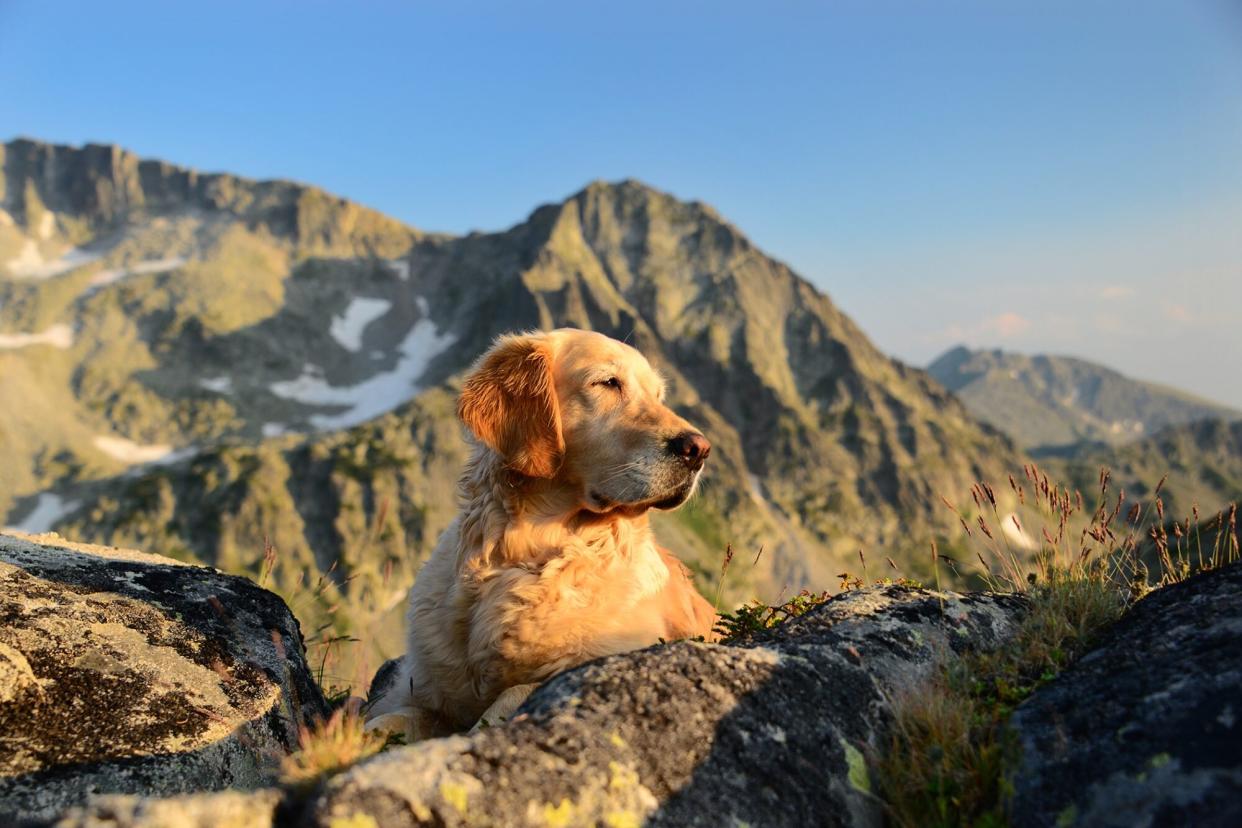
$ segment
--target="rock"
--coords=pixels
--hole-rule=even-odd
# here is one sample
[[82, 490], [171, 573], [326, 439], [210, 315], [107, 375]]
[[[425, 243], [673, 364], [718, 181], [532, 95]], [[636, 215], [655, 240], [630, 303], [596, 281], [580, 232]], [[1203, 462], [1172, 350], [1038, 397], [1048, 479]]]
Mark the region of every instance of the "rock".
[[891, 714], [888, 698], [896, 691], [926, 678], [939, 658], [951, 651], [1000, 645], [1013, 630], [1024, 609], [1021, 600], [1007, 596], [938, 594], [899, 586], [846, 593], [773, 632], [735, 646], [682, 642], [607, 658], [554, 678], [534, 693], [514, 720], [502, 726], [388, 751], [331, 780], [304, 808], [300, 821], [323, 828], [341, 825], [636, 825], [645, 821], [657, 825], [880, 825], [883, 808], [872, 794], [865, 755], [879, 745]]
[[299, 626], [280, 598], [243, 579], [144, 553], [68, 543], [56, 536], [0, 535], [0, 745], [0, 816], [45, 817], [103, 792], [158, 796], [226, 788], [254, 788], [264, 783], [274, 762], [294, 744], [299, 721], [325, 712], [324, 700], [307, 667]]
[[1022, 749], [1021, 763], [1013, 778], [1012, 821], [1015, 826], [1242, 826], [1242, 563], [1158, 590], [1137, 604], [1088, 655], [1021, 705], [1010, 721]]
[[126, 795], [109, 795], [94, 798], [89, 805], [71, 809], [51, 822], [29, 822], [29, 828], [39, 825], [53, 825], [57, 828], [269, 828], [277, 824], [277, 815], [283, 800], [281, 791], [273, 789], [246, 792], [230, 791], [155, 799]]

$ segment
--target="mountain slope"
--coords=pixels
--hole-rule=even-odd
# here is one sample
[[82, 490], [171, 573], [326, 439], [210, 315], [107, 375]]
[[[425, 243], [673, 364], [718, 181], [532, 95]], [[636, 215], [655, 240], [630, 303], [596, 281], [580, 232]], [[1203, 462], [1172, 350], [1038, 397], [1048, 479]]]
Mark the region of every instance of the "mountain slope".
[[1130, 500], [1150, 497], [1161, 479], [1168, 476], [1160, 495], [1171, 518], [1181, 520], [1190, 515], [1196, 505], [1204, 517], [1211, 517], [1228, 504], [1242, 502], [1242, 421], [1227, 421], [1215, 419], [1168, 427], [1146, 438], [1120, 447], [1097, 450], [1064, 462], [1056, 470], [1063, 468], [1066, 481], [1086, 492], [1095, 490], [1100, 467], [1108, 467], [1112, 474], [1114, 487], [1125, 490]]
[[[233, 436], [259, 437], [265, 416], [277, 421], [289, 406], [263, 386], [275, 377], [296, 376], [311, 344], [296, 331], [322, 324], [371, 282], [397, 281], [382, 263], [407, 251], [420, 234], [384, 216], [309, 187], [283, 182], [254, 182], [225, 175], [206, 175], [137, 157], [115, 147], [91, 145], [81, 149], [17, 140], [0, 147], [0, 393], [24, 404], [0, 406], [0, 515], [16, 498], [64, 480], [120, 473], [135, 461], [175, 456], [175, 451]], [[247, 360], [257, 388], [211, 389], [214, 372]], [[279, 326], [275, 317], [299, 316], [294, 325]]]
[[1164, 427], [1213, 418], [1242, 419], [1242, 412], [1157, 384], [1135, 380], [1098, 364], [1069, 357], [1029, 356], [995, 350], [972, 351], [958, 346], [936, 359], [927, 370], [939, 382], [957, 395], [974, 415], [1011, 435], [1019, 444], [1038, 455], [1066, 455], [1093, 444], [1118, 445], [1158, 432]]
[[[450, 404], [462, 371], [501, 331], [566, 325], [595, 329], [635, 344], [669, 378], [672, 405], [707, 432], [715, 447], [702, 493], [688, 509], [658, 516], [657, 531], [697, 569], [711, 594], [726, 542], [744, 550], [725, 590], [765, 593], [827, 583], [865, 547], [916, 569], [930, 538], [957, 533], [956, 520], [937, 503], [940, 492], [961, 499], [975, 478], [999, 478], [1022, 462], [1008, 440], [977, 422], [928, 376], [885, 357], [831, 301], [782, 264], [766, 256], [710, 208], [631, 182], [591, 185], [562, 203], [545, 205], [508, 231], [455, 238], [426, 236], [324, 195], [337, 218], [318, 222], [265, 220], [256, 195], [210, 211], [193, 194], [103, 219], [88, 210], [82, 223], [107, 229], [73, 240], [88, 253], [143, 238], [187, 215], [193, 245], [145, 248], [144, 256], [182, 257], [195, 264], [131, 275], [82, 294], [102, 264], [93, 262], [42, 278], [5, 282], [0, 332], [31, 335], [64, 324], [75, 334], [72, 348], [28, 344], [5, 355], [26, 367], [25, 394], [58, 400], [75, 418], [42, 434], [36, 418], [21, 438], [40, 443], [11, 521], [42, 505], [68, 535], [174, 553], [262, 577], [265, 540], [277, 548], [276, 585], [288, 592], [330, 570], [326, 585], [303, 616], [343, 631], [398, 629], [400, 596], [453, 511], [452, 490], [464, 450]], [[129, 451], [131, 459], [159, 459], [114, 478], [81, 441], [105, 428], [142, 449], [165, 443], [173, 455]], [[292, 185], [233, 181], [236, 192], [307, 192]], [[8, 200], [5, 208], [25, 240], [41, 226]], [[77, 187], [71, 175], [44, 202], [62, 204]], [[59, 373], [31, 369], [36, 358], [57, 363]], [[333, 603], [343, 603], [347, 618], [330, 618]], [[199, 240], [235, 238], [223, 248]]]

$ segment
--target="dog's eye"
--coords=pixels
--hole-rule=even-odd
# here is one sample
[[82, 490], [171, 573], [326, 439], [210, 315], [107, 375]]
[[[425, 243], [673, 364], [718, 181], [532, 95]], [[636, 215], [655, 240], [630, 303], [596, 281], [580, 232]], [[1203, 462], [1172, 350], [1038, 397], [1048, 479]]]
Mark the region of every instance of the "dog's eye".
[[622, 387], [621, 381], [616, 377], [609, 377], [609, 378], [595, 382], [594, 385], [607, 387], [619, 391]]

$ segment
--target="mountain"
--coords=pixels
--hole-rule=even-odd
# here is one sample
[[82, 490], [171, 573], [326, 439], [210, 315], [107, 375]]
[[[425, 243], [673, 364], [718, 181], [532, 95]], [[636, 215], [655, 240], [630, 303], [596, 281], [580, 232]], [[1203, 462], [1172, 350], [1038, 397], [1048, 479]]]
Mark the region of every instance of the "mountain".
[[690, 507], [656, 519], [664, 541], [690, 561], [711, 596], [726, 543], [740, 550], [724, 590], [732, 596], [826, 585], [865, 548], [880, 562], [888, 554], [913, 573], [924, 567], [926, 541], [959, 531], [937, 495], [963, 498], [974, 479], [999, 478], [1023, 462], [1008, 439], [977, 421], [925, 373], [889, 359], [824, 295], [752, 243], [708, 206], [676, 199], [637, 182], [595, 183], [503, 232], [431, 236], [308, 186], [196, 173], [106, 147], [68, 148], [15, 140], [6, 146], [0, 253], [0, 381], [7, 399], [25, 401], [0, 413], [0, 454], [9, 470], [0, 481], [0, 515], [33, 530], [51, 524], [72, 537], [145, 548], [272, 580], [307, 622], [344, 634], [384, 630], [371, 649], [389, 655], [398, 644], [401, 597], [455, 507], [452, 492], [465, 449], [451, 404], [463, 370], [502, 331], [567, 325], [597, 330], [633, 343], [667, 376], [673, 405], [708, 434], [715, 447], [702, 493]]
[[[312, 327], [328, 330], [332, 315], [371, 281], [390, 281], [383, 256], [402, 256], [421, 234], [379, 214], [308, 187], [282, 182], [252, 182], [225, 175], [203, 175], [100, 145], [76, 149], [19, 140], [1, 146], [0, 210], [0, 396], [22, 403], [0, 408], [0, 515], [13, 505], [13, 498], [67, 479], [119, 473], [137, 462], [160, 461], [195, 446], [231, 437], [261, 437], [264, 422], [280, 420], [292, 406], [268, 390], [269, 381], [298, 371], [320, 345], [299, 332]], [[219, 383], [222, 376], [236, 377], [241, 383], [229, 389]], [[351, 355], [337, 350], [331, 371]]]
[[1172, 388], [1130, 378], [1101, 365], [1069, 357], [1023, 355], [997, 350], [972, 350], [957, 346], [936, 359], [928, 368], [930, 375], [960, 398], [974, 415], [1004, 431], [1036, 456], [1064, 456], [1094, 447], [1119, 445], [1148, 436], [1164, 428], [1214, 418], [1229, 420], [1242, 419], [1241, 412]]
[[1112, 474], [1114, 490], [1124, 489], [1129, 500], [1150, 498], [1161, 479], [1167, 477], [1160, 495], [1170, 519], [1184, 520], [1196, 506], [1206, 520], [1229, 504], [1242, 502], [1242, 422], [1215, 419], [1168, 427], [1151, 436], [1119, 447], [1096, 450], [1063, 462], [1056, 469], [1067, 482], [1085, 493], [1096, 490], [1100, 467], [1108, 467]]

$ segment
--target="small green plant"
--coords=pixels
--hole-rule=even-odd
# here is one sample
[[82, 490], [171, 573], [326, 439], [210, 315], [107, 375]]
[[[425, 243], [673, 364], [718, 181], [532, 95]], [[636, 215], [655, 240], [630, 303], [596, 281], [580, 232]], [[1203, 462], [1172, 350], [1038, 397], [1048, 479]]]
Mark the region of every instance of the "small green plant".
[[790, 619], [799, 617], [828, 600], [830, 596], [828, 592], [814, 593], [806, 589], [779, 605], [771, 606], [756, 599], [740, 606], [732, 612], [719, 613], [716, 630], [724, 640], [735, 639], [776, 627]]
[[[828, 591], [814, 592], [805, 589], [787, 600], [771, 606], [758, 599], [753, 599], [730, 612], [719, 612], [715, 630], [723, 640], [733, 640], [776, 627], [788, 620], [799, 617], [829, 600], [831, 596]], [[921, 588], [922, 584], [915, 580], [902, 576], [895, 562], [890, 558], [885, 558], [894, 575], [875, 579], [872, 583], [876, 585], [896, 585]], [[868, 582], [847, 573], [840, 573], [840, 590], [844, 592], [863, 588]], [[733, 557], [732, 548], [728, 547], [721, 573], [721, 584]], [[864, 571], [867, 571], [865, 553], [860, 549], [858, 553]], [[756, 565], [763, 553], [761, 546], [751, 565]]]

